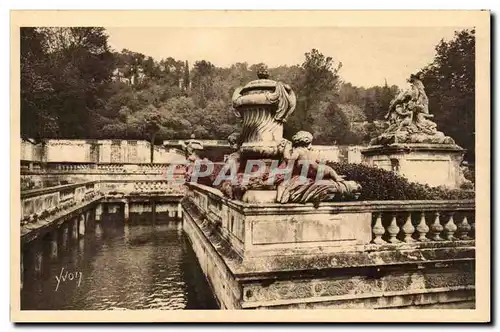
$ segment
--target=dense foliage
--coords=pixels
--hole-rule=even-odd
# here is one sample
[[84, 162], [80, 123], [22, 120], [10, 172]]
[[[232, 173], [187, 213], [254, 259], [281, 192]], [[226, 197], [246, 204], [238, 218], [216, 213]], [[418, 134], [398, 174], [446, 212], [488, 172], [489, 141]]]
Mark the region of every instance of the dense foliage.
[[434, 61], [422, 71], [424, 84], [429, 98], [429, 108], [435, 116], [435, 120], [441, 131], [454, 138], [457, 143], [468, 151], [467, 160], [474, 160], [475, 150], [475, 36], [475, 29], [455, 32], [455, 38], [450, 41], [441, 41], [436, 47], [436, 55]]
[[450, 189], [439, 187], [432, 187], [422, 184], [410, 182], [405, 178], [398, 175], [393, 172], [388, 171], [378, 168], [369, 167], [362, 164], [340, 163], [333, 163], [329, 165], [334, 168], [338, 173], [344, 175], [347, 180], [352, 180], [358, 182], [363, 187], [359, 200], [440, 200], [473, 199], [475, 196], [474, 191], [468, 191], [456, 189]]
[[[187, 61], [170, 57], [159, 59], [125, 49], [119, 52], [110, 49], [105, 28], [77, 27], [73, 28], [21, 28], [21, 133], [24, 138], [110, 138], [159, 140], [189, 137], [193, 132], [198, 138], [224, 139], [232, 132], [238, 129], [239, 123], [231, 109], [231, 97], [235, 88], [256, 79], [257, 70], [261, 64], [236, 63], [223, 69], [201, 59], [190, 66]], [[315, 133], [315, 144], [364, 144], [385, 129], [382, 121], [390, 101], [398, 91], [398, 87], [387, 84], [366, 88], [354, 86], [341, 78], [342, 63], [314, 49], [305, 53], [301, 64], [268, 68], [271, 78], [291, 85], [298, 97], [296, 110], [285, 125], [284, 134], [289, 139], [297, 130], [309, 130]], [[457, 33], [454, 39], [448, 42], [442, 41], [436, 48], [436, 57], [430, 65], [423, 69], [424, 82], [430, 101], [430, 107], [440, 130], [451, 136], [461, 145], [474, 153], [474, 30], [465, 30]]]

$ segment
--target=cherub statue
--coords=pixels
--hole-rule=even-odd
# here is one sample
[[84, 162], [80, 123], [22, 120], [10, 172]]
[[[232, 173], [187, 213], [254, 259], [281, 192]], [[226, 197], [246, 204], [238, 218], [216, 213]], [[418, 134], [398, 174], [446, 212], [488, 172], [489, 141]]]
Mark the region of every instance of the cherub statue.
[[240, 133], [236, 132], [234, 132], [228, 136], [227, 140], [233, 152], [229, 155], [227, 160], [234, 159], [235, 159], [239, 160], [240, 154], [239, 149], [241, 144], [240, 139]]
[[[329, 201], [335, 199], [341, 199], [351, 195], [357, 197], [361, 189], [360, 185], [353, 181], [347, 181], [331, 167], [322, 163], [317, 158], [317, 154], [312, 149], [312, 141], [313, 137], [311, 133], [304, 131], [300, 131], [293, 136], [292, 142], [284, 140], [279, 146], [287, 165], [293, 164], [291, 177], [288, 181], [283, 179], [278, 181], [277, 194], [277, 201], [281, 203], [299, 203]], [[303, 167], [309, 167], [305, 172]], [[320, 171], [322, 176], [318, 177]]]

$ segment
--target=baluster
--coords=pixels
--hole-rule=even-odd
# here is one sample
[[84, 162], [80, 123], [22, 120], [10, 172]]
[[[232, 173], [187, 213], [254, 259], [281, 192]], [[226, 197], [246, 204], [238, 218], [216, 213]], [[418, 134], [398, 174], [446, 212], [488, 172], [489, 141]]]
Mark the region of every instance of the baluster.
[[426, 223], [425, 214], [423, 211], [420, 216], [420, 221], [416, 228], [419, 234], [418, 241], [425, 242], [423, 241], [428, 241], [430, 240], [426, 238], [426, 234], [429, 232], [429, 228], [427, 224]]
[[404, 237], [403, 241], [407, 243], [411, 243], [416, 241], [412, 238], [413, 233], [415, 232], [415, 228], [412, 223], [412, 216], [410, 211], [402, 228], [403, 234], [404, 232]]
[[453, 212], [449, 214], [449, 218], [447, 223], [444, 226], [445, 238], [450, 241], [455, 240], [454, 234], [457, 230], [457, 227], [454, 222], [453, 215], [454, 214]]
[[469, 225], [467, 217], [465, 214], [464, 216], [461, 223], [458, 226], [459, 235], [458, 237], [462, 240], [468, 240], [472, 238], [468, 236], [468, 234], [472, 228], [470, 224]]
[[385, 228], [383, 227], [382, 222], [381, 213], [377, 213], [376, 220], [372, 230], [374, 235], [374, 237], [372, 241], [372, 243], [379, 244], [384, 244], [385, 242], [382, 238], [385, 232]]
[[439, 212], [435, 212], [435, 218], [433, 223], [430, 228], [432, 236], [431, 237], [432, 240], [436, 241], [440, 241], [444, 240], [440, 237], [441, 232], [443, 231], [443, 227], [440, 223], [440, 214]]
[[400, 229], [397, 224], [396, 214], [394, 212], [392, 215], [391, 222], [387, 229], [387, 230], [389, 234], [389, 238], [388, 242], [393, 243], [397, 243], [402, 242], [397, 238], [398, 232], [399, 234]]

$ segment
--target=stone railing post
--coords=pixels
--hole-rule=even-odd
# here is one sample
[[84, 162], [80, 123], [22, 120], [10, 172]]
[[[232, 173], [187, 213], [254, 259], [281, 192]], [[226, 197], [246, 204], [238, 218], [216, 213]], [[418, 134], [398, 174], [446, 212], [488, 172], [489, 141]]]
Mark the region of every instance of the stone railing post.
[[418, 241], [423, 242], [429, 241], [429, 240], [426, 236], [426, 235], [429, 231], [430, 230], [428, 225], [426, 224], [425, 213], [423, 212], [421, 212], [419, 222], [416, 228], [419, 234]]
[[391, 222], [388, 228], [387, 229], [389, 236], [389, 242], [392, 243], [397, 243], [402, 242], [396, 238], [399, 233], [400, 229], [397, 224], [397, 217], [396, 213], [393, 213], [391, 217]]
[[434, 215], [434, 221], [430, 228], [432, 236], [431, 239], [435, 241], [439, 241], [443, 240], [440, 235], [443, 230], [443, 227], [440, 222], [440, 214], [439, 212], [435, 212]]
[[111, 161], [111, 144], [112, 144], [111, 140], [99, 140], [99, 162], [102, 163], [110, 163]]
[[385, 233], [385, 229], [382, 224], [381, 213], [377, 213], [376, 216], [376, 220], [372, 230], [373, 230], [374, 238], [371, 242], [377, 244], [382, 244], [386, 242], [382, 239], [382, 237]]
[[[417, 242], [442, 241], [456, 241], [473, 240], [474, 223], [469, 222], [471, 211], [474, 211], [474, 206], [464, 208], [461, 204], [457, 206], [455, 202], [443, 202], [442, 209], [433, 211], [419, 202], [417, 206], [413, 209], [412, 205], [406, 206], [402, 205], [400, 211], [396, 210], [372, 211], [372, 238], [370, 243], [375, 244], [384, 244], [388, 243], [397, 244], [403, 242], [409, 244]], [[456, 210], [449, 209], [456, 206]], [[436, 208], [432, 205], [432, 209]]]

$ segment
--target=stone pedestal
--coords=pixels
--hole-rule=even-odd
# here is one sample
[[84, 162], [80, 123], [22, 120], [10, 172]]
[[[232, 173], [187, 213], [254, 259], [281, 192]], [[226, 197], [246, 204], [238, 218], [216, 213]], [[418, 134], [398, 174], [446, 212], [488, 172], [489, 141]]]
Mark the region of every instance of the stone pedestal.
[[58, 237], [56, 232], [55, 232], [51, 235], [50, 240], [50, 255], [51, 259], [57, 259], [58, 255]]
[[129, 220], [129, 204], [130, 203], [126, 202], [124, 204], [124, 220], [127, 221]]
[[177, 214], [178, 218], [182, 218], [182, 205], [179, 203], [177, 206]]
[[111, 144], [112, 144], [111, 140], [102, 140], [100, 141], [99, 142], [99, 162], [102, 163], [110, 163], [111, 161]]
[[69, 227], [70, 227], [69, 223], [64, 223], [59, 230], [61, 238], [61, 243], [60, 241], [61, 247], [63, 249], [67, 248], [69, 239], [69, 231], [70, 231]]
[[392, 171], [406, 178], [410, 181], [429, 185], [434, 187], [439, 186], [444, 186], [450, 188], [459, 188], [462, 181], [460, 167], [465, 150], [454, 144], [393, 144], [389, 145], [370, 146], [362, 151], [364, 163], [370, 166], [382, 168], [388, 171]]
[[130, 162], [128, 159], [128, 142], [125, 140], [124, 139], [121, 143], [121, 161], [122, 163], [126, 163]]
[[101, 218], [103, 212], [103, 208], [102, 204], [98, 204], [96, 207], [95, 214], [95, 220], [100, 222]]
[[33, 261], [33, 269], [36, 276], [40, 276], [42, 274], [42, 270], [43, 266], [42, 267], [43, 261], [43, 250], [40, 243], [39, 242], [34, 244], [32, 249]]
[[78, 233], [80, 237], [84, 236], [85, 234], [86, 224], [86, 220], [84, 215], [81, 215], [79, 219], [79, 224]]
[[80, 219], [76, 218], [72, 221], [72, 230], [71, 235], [72, 233], [72, 239], [76, 240], [77, 238], [78, 240], [79, 224], [79, 220]]

